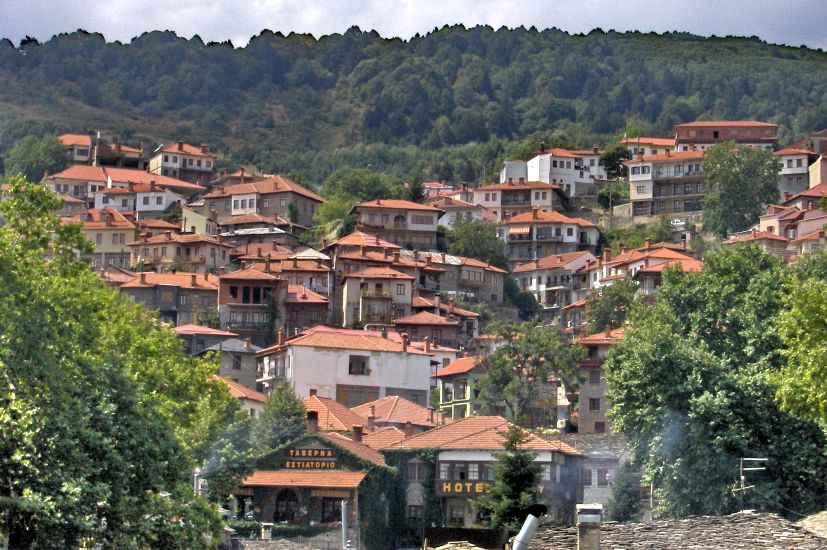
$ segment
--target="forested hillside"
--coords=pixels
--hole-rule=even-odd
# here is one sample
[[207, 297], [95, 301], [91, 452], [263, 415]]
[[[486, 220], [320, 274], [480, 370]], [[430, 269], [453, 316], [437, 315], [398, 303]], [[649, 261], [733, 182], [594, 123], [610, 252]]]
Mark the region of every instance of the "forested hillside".
[[25, 135], [101, 129], [121, 136], [128, 144], [149, 144], [176, 139], [208, 143], [232, 163], [253, 163], [264, 170], [299, 170], [318, 182], [337, 167], [362, 166], [404, 177], [472, 180], [491, 175], [496, 161], [530, 136], [558, 137], [579, 146], [606, 143], [621, 131], [667, 134], [674, 123], [702, 118], [757, 119], [780, 123], [782, 142], [827, 126], [827, 54], [809, 49], [769, 45], [755, 38], [702, 38], [680, 32], [664, 35], [594, 31], [585, 37], [552, 30], [447, 27], [407, 41], [382, 39], [377, 33], [354, 30], [316, 40], [311, 36], [264, 31], [243, 48], [180, 38], [170, 32], [146, 33], [128, 44], [107, 43], [102, 35], [79, 32], [57, 36], [43, 44], [26, 40], [17, 48], [7, 40], [0, 43], [0, 154]]

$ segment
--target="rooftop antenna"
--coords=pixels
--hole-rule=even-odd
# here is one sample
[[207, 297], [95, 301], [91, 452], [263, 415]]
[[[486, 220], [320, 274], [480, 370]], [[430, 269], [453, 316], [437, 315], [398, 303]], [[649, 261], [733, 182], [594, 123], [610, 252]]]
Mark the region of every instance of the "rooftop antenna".
[[[745, 479], [745, 472], [756, 471], [766, 471], [766, 466], [750, 466], [749, 464], [758, 463], [767, 463], [769, 459], [767, 458], [745, 458], [740, 458], [739, 472], [740, 488], [737, 483], [732, 490], [733, 495], [739, 492], [740, 500], [740, 507], [743, 511], [743, 503], [745, 491], [755, 487], [755, 485], [747, 485]], [[745, 467], [745, 462], [748, 463], [748, 467]]]

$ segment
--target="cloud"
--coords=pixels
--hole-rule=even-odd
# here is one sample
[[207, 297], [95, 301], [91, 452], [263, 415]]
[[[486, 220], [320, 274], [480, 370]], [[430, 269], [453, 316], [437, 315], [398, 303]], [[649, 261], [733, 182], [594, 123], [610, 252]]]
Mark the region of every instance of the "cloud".
[[424, 34], [447, 24], [481, 25], [516, 27], [557, 28], [574, 33], [586, 33], [595, 28], [649, 32], [684, 31], [702, 35], [755, 35], [769, 42], [808, 46], [827, 50], [827, 10], [821, 0], [735, 0], [724, 2], [717, 0], [672, 1], [624, 0], [531, 0], [352, 0], [167, 0], [153, 1], [121, 0], [70, 2], [63, 0], [3, 0], [0, 10], [0, 34], [16, 43], [28, 35], [43, 41], [58, 33], [82, 29], [103, 34], [107, 39], [126, 42], [146, 31], [171, 30], [187, 38], [197, 34], [207, 41], [231, 40], [235, 46], [242, 46], [266, 27], [274, 31], [308, 33], [318, 36], [343, 32], [354, 25], [366, 30], [377, 30], [382, 36], [409, 38], [417, 33]]

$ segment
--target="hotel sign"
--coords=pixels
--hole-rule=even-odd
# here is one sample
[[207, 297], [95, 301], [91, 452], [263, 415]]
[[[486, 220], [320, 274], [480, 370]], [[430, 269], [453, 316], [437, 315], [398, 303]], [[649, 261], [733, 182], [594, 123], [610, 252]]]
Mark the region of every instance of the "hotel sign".
[[286, 469], [295, 469], [328, 470], [337, 468], [337, 461], [331, 449], [311, 448], [290, 448], [286, 454], [286, 459], [283, 467]]
[[479, 495], [484, 493], [487, 489], [488, 483], [477, 481], [467, 482], [469, 481], [437, 481], [437, 494], [444, 495]]

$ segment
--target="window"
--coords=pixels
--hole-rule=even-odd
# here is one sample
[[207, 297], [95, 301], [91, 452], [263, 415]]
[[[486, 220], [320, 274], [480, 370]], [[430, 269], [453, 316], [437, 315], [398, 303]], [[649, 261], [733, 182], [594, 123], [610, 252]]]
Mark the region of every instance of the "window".
[[255, 199], [249, 199], [249, 208], [251, 209], [255, 208]]
[[122, 207], [125, 208], [128, 206], [128, 200], [126, 199], [122, 199], [121, 204]]
[[451, 466], [447, 463], [440, 463], [439, 466], [439, 479], [444, 480], [445, 480], [449, 479], [450, 467]]
[[494, 474], [493, 465], [483, 464], [481, 468], [482, 468], [482, 480], [489, 481], [494, 481]]
[[411, 215], [411, 224], [428, 225], [433, 224], [434, 220], [433, 216]]
[[144, 196], [142, 200], [142, 204], [145, 205], [149, 205], [149, 196]]
[[543, 191], [541, 196], [542, 200], [546, 200], [547, 198], [547, 192]]
[[601, 371], [596, 369], [593, 369], [589, 371], [589, 383], [592, 384], [599, 384], [601, 380]]
[[240, 356], [238, 355], [233, 354], [231, 355], [232, 363], [232, 369], [235, 370], [241, 370], [242, 366], [242, 361]]
[[567, 227], [567, 236], [573, 236], [573, 228], [569, 227], [568, 229]]
[[601, 421], [599, 421], [594, 423], [594, 432], [597, 433], [605, 433], [606, 431], [606, 423]]
[[643, 194], [645, 191], [645, 186], [637, 186], [636, 191], [639, 194]]
[[541, 467], [542, 478], [540, 478], [544, 481], [550, 481], [551, 479], [551, 464], [542, 464]]
[[158, 196], [157, 198], [156, 196], [156, 205], [162, 205], [163, 203], [163, 198], [162, 196]]
[[370, 373], [369, 369], [367, 367], [368, 361], [368, 357], [351, 355], [349, 358], [349, 375], [365, 375]]
[[597, 469], [597, 487], [604, 487], [608, 486], [608, 469]]
[[425, 479], [425, 464], [420, 462], [410, 462], [406, 464], [405, 476], [405, 480], [410, 481], [421, 481]]
[[557, 168], [558, 166], [558, 162], [556, 160], [552, 160], [552, 166], [553, 168]]
[[286, 197], [280, 197], [280, 206], [284, 207], [285, 205], [286, 207]]
[[633, 168], [632, 166], [631, 173], [633, 175], [639, 175], [640, 173], [640, 167], [636, 166], [634, 166]]
[[485, 193], [485, 195], [484, 200], [486, 201], [490, 201], [490, 193]]
[[581, 484], [584, 486], [592, 486], [592, 470], [588, 469], [583, 469], [581, 476]]
[[207, 168], [211, 168], [212, 164], [213, 163], [209, 160], [207, 160], [205, 164]]
[[696, 185], [696, 192], [697, 194], [701, 194], [703, 191], [703, 184], [702, 182], [698, 182]]
[[600, 409], [600, 398], [590, 398], [589, 401], [589, 410], [592, 411], [599, 411]]
[[247, 205], [247, 200], [245, 199], [241, 199], [240, 204], [240, 208], [242, 209], [246, 209]]
[[231, 205], [229, 200], [224, 203], [224, 210], [225, 212], [229, 212], [231, 209]]
[[468, 465], [468, 480], [479, 480], [479, 464], [474, 463]]
[[408, 521], [416, 523], [422, 521], [422, 505], [409, 505], [407, 515]]
[[99, 234], [96, 234], [96, 243], [97, 245], [101, 245], [103, 241], [103, 236], [101, 233], [97, 233]]
[[161, 248], [161, 256], [165, 257], [167, 254], [167, 248], [168, 247], [164, 246], [162, 247]]
[[119, 244], [124, 244], [125, 242], [125, 234], [121, 233], [120, 235], [119, 233]]
[[645, 165], [641, 167], [641, 174], [650, 174], [651, 172], [651, 166]]
[[465, 513], [464, 506], [449, 506], [449, 522], [456, 525], [457, 524], [461, 525], [464, 523], [464, 519]]
[[193, 166], [193, 159], [191, 158], [186, 160], [189, 162], [187, 162], [189, 166]]
[[679, 211], [680, 207], [680, 201], [678, 200], [674, 200], [673, 203], [673, 209], [675, 212]]
[[269, 206], [269, 198], [264, 198], [263, 200], [262, 198], [262, 202], [261, 206], [264, 208], [270, 207]]
[[535, 192], [535, 200], [540, 200], [540, 192]]
[[102, 199], [103, 204], [108, 204], [109, 202], [109, 197], [105, 196], [103, 196]]
[[238, 286], [230, 286], [229, 289], [229, 293], [232, 298], [238, 298]]
[[112, 244], [118, 244], [118, 234], [113, 233], [112, 236]]
[[802, 161], [803, 163], [802, 159], [796, 159], [796, 167], [801, 167], [803, 166]]
[[184, 294], [179, 294], [178, 299], [178, 304], [179, 306], [183, 306], [188, 304], [188, 296]]
[[464, 463], [458, 463], [453, 465], [453, 479], [460, 480], [467, 480], [467, 475], [468, 465]]
[[196, 165], [199, 167], [203, 166], [202, 165], [202, 160], [198, 159]]
[[405, 294], [405, 285], [403, 284], [397, 284], [397, 287], [396, 294], [401, 296]]
[[239, 201], [238, 199], [234, 199], [233, 202], [233, 209], [239, 209]]
[[566, 169], [571, 169], [571, 163], [572, 165], [571, 161], [566, 161]]

